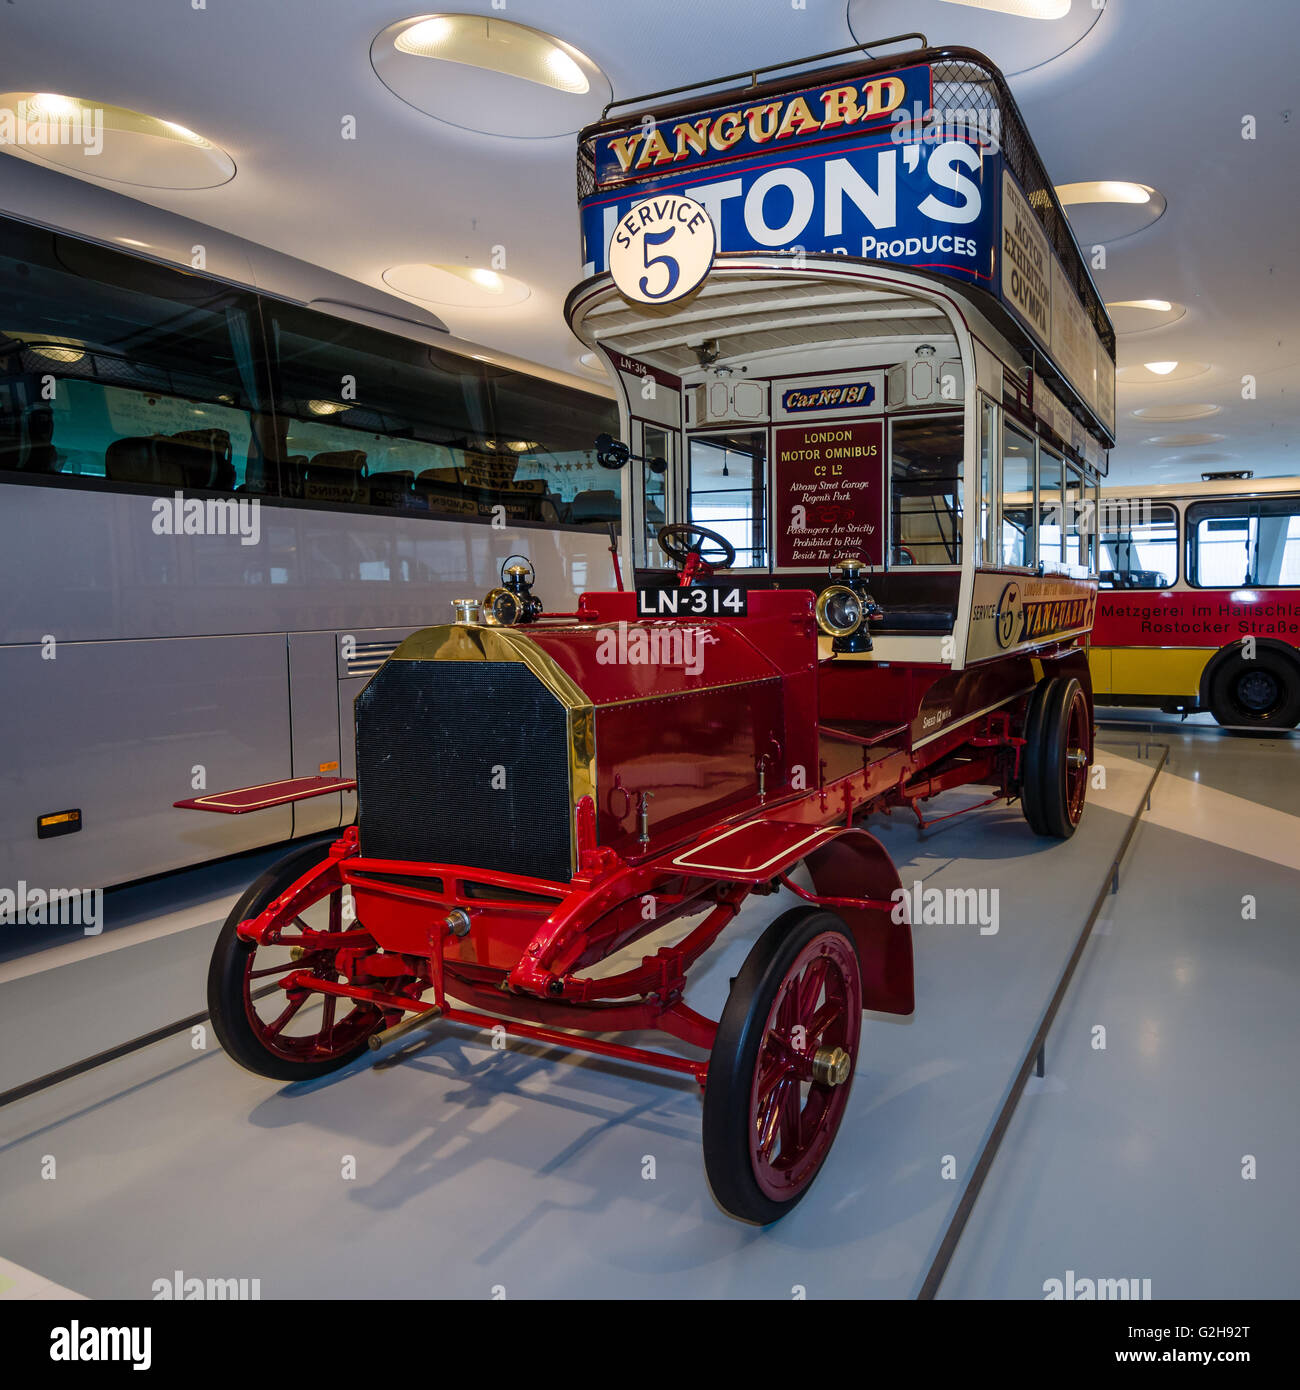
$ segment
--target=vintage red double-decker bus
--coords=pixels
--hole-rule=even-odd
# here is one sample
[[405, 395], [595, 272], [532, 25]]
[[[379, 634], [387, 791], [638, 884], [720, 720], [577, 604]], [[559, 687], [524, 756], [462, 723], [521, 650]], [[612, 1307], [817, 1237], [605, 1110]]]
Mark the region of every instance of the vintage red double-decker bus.
[[[1113, 425], [1113, 332], [1001, 74], [978, 53], [922, 47], [898, 59], [864, 59], [641, 98], [581, 134], [578, 175], [587, 274], [566, 305], [573, 331], [606, 361], [619, 392], [623, 438], [598, 441], [603, 464], [626, 470], [619, 590], [584, 594], [574, 612], [548, 612], [524, 557], [503, 557], [500, 587], [402, 643], [356, 699], [356, 782], [314, 778], [187, 800], [186, 807], [233, 813], [355, 786], [358, 821], [328, 848], [300, 848], [251, 887], [229, 915], [212, 959], [208, 999], [219, 1039], [242, 1064], [277, 1080], [316, 1076], [441, 1018], [683, 1073], [702, 1085], [705, 1166], [715, 1198], [732, 1215], [761, 1224], [788, 1212], [819, 1172], [848, 1103], [865, 1010], [913, 1011], [912, 943], [898, 871], [864, 819], [900, 807], [926, 825], [928, 803], [950, 787], [983, 785], [987, 803], [1019, 796], [1032, 832], [1068, 838], [1083, 813], [1094, 737], [1086, 638], [1096, 602], [1094, 534], [1041, 520], [1096, 489]], [[777, 896], [777, 912], [748, 955], [717, 1020], [691, 1008], [687, 974], [752, 897]], [[893, 114], [916, 103], [980, 118], [901, 131]], [[657, 1030], [688, 1045], [691, 1056], [609, 1036]], [[661, 944], [630, 966], [609, 959], [653, 933]]]

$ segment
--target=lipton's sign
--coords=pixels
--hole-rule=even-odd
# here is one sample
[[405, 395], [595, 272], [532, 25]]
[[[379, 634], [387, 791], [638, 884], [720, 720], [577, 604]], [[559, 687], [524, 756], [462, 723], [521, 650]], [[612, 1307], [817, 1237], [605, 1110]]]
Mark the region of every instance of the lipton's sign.
[[823, 137], [842, 136], [888, 124], [895, 110], [919, 102], [928, 108], [930, 95], [930, 68], [918, 65], [881, 77], [829, 86], [820, 85], [761, 101], [715, 108], [661, 125], [652, 117], [620, 134], [599, 137], [595, 153], [597, 187], [602, 187], [651, 172], [663, 172], [771, 150], [792, 148]]

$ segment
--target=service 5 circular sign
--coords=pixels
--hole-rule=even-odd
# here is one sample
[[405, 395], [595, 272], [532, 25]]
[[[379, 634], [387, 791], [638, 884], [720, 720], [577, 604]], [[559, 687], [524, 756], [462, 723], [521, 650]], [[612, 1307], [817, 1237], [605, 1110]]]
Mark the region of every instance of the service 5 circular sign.
[[607, 262], [616, 286], [627, 299], [645, 303], [668, 303], [689, 295], [704, 279], [710, 270], [716, 248], [715, 228], [705, 207], [685, 196], [667, 195], [648, 199], [632, 208], [616, 225], [609, 244]]

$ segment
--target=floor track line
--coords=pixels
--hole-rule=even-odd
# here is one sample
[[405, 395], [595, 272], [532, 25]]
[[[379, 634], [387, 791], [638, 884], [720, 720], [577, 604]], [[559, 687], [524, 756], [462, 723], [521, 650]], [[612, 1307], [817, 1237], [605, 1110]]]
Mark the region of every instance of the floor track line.
[[1107, 898], [1118, 891], [1120, 867], [1138, 826], [1149, 807], [1152, 790], [1170, 755], [1170, 745], [1151, 744], [1162, 751], [1097, 894], [1090, 912], [1013, 1083], [981, 1152], [917, 1297], [918, 1301], [933, 1301], [942, 1282], [1026, 1085], [1044, 1050], [1047, 1036]]

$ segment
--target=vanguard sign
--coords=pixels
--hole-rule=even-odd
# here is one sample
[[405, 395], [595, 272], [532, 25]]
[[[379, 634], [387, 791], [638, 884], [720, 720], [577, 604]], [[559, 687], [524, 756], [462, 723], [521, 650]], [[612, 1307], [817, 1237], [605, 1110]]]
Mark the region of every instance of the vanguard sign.
[[929, 66], [914, 66], [883, 77], [842, 85], [807, 88], [760, 103], [714, 108], [662, 126], [652, 118], [621, 134], [598, 137], [594, 151], [596, 182], [602, 188], [627, 179], [739, 157], [805, 145], [814, 140], [869, 130], [889, 122], [896, 110], [930, 105], [931, 77]]

